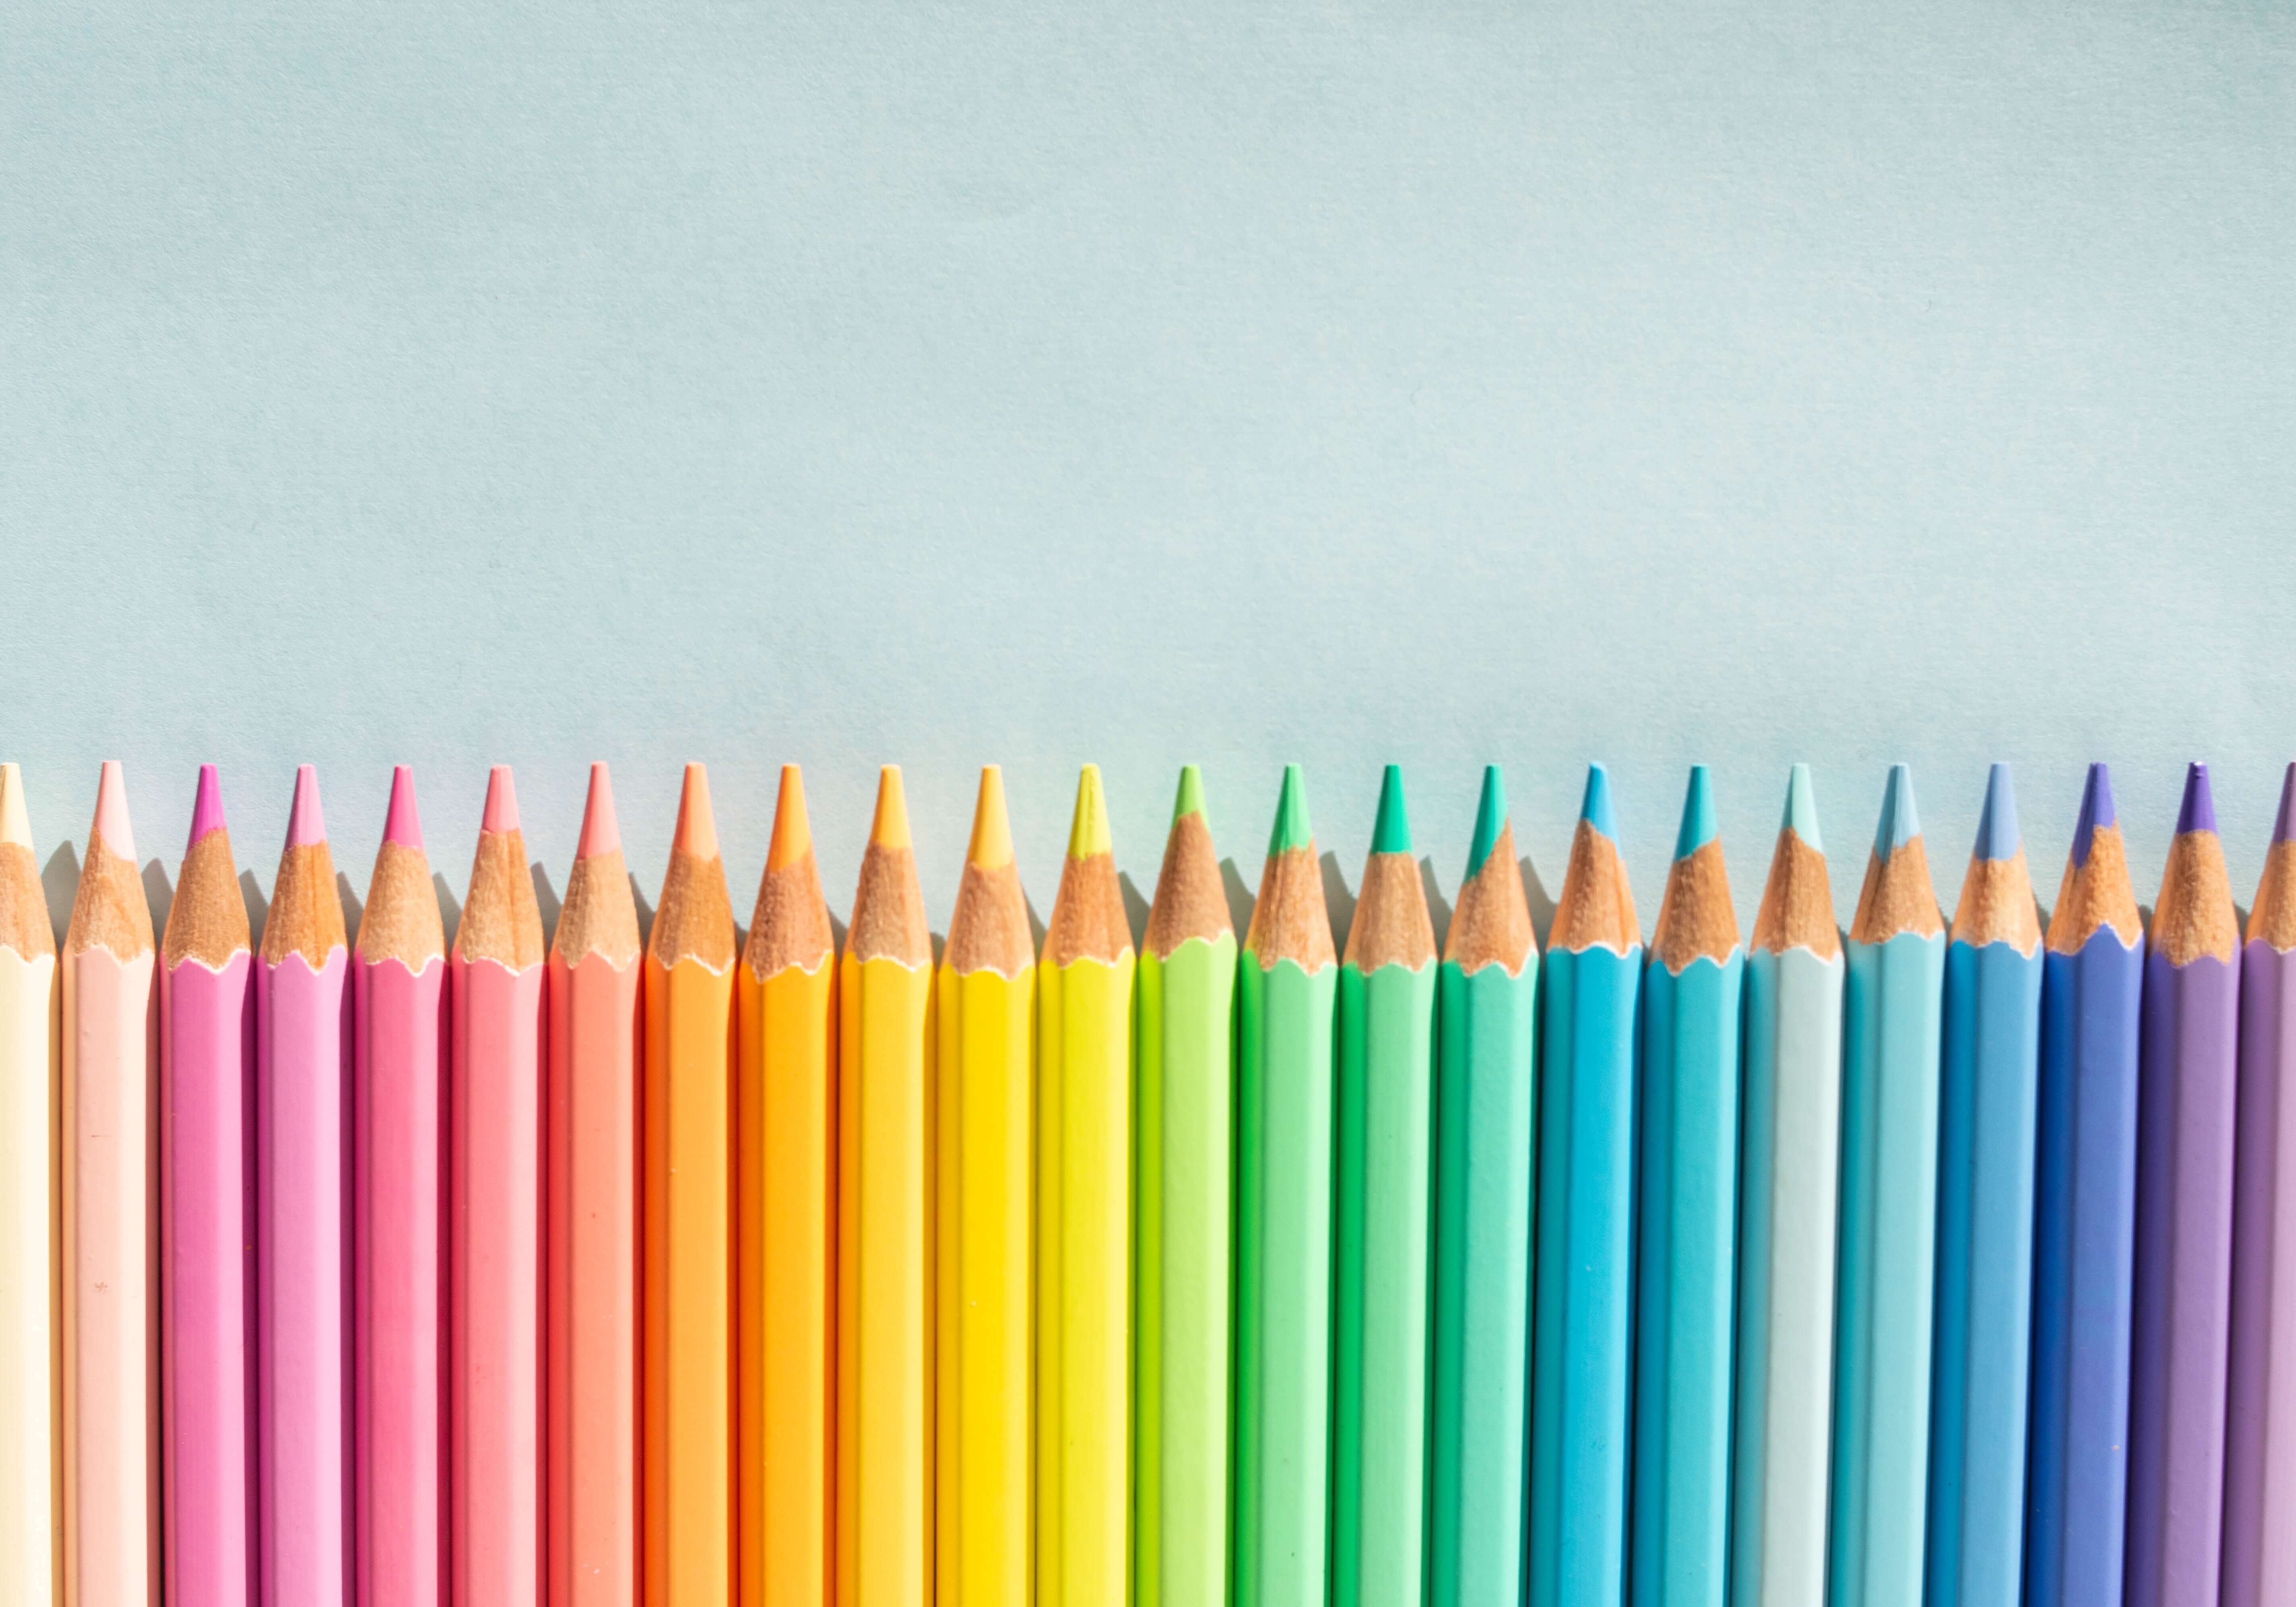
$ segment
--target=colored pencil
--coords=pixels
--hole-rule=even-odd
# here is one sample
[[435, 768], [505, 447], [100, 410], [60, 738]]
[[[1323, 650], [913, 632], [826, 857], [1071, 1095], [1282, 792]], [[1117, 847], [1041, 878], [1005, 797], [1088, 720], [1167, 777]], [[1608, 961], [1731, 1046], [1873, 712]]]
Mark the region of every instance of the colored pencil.
[[2024, 1589], [2029, 1607], [2078, 1607], [2122, 1599], [2137, 1146], [2139, 1017], [2144, 939], [2105, 766], [2090, 766], [2076, 832], [2047, 935], [2042, 988], [2040, 1108], [2038, 1146], [2031, 1413]]
[[449, 963], [452, 1008], [449, 1134], [449, 1552], [452, 1602], [537, 1607], [542, 1596], [542, 1292], [544, 939], [509, 767], [491, 768], [467, 895]]
[[1135, 961], [1099, 771], [1087, 764], [1080, 777], [1069, 846], [1046, 934], [1039, 983], [1038, 1164], [1037, 1291], [1037, 1601], [1040, 1607], [1091, 1607], [1128, 1600], [1130, 1541], [1133, 1089], [1131, 1070]]
[[446, 1599], [446, 1177], [443, 1161], [447, 1043], [444, 927], [423, 846], [410, 767], [395, 767], [385, 827], [355, 941], [353, 963], [354, 1463], [354, 1560], [362, 1604], [431, 1607]]
[[1606, 770], [1597, 764], [1590, 769], [1546, 958], [1534, 1303], [1532, 1440], [1529, 1459], [1528, 1601], [1531, 1607], [1618, 1607], [1624, 1598], [1628, 1532], [1631, 1269], [1633, 1250], [1636, 1028], [1643, 945], [1620, 856]]
[[201, 767], [190, 835], [165, 928], [161, 978], [161, 1375], [165, 1599], [176, 1607], [249, 1607], [254, 1464], [251, 1448], [252, 1159], [251, 1103], [255, 1042], [250, 927], [232, 854], [215, 766]]
[[1636, 1288], [1637, 1324], [1630, 1579], [1638, 1607], [1720, 1607], [1726, 1595], [1741, 1084], [1741, 1010], [1744, 966], [1706, 767], [1691, 770], [1677, 840], [1644, 973]]
[[2239, 934], [2205, 765], [2191, 767], [2151, 927], [2143, 1001], [2126, 1599], [2128, 1607], [2215, 1607], [2219, 1598], [2237, 1090]]
[[1731, 1598], [1743, 1607], [1823, 1607], [1824, 1596], [1841, 1084], [1841, 1021], [1844, 964], [1808, 765], [1792, 767], [1784, 814], [1755, 924], [1745, 975]]
[[1285, 769], [1265, 868], [1239, 967], [1235, 1234], [1234, 1582], [1234, 1607], [1324, 1607], [1326, 1601], [1337, 961], [1299, 765]]
[[593, 764], [580, 838], [554, 936], [545, 980], [550, 1076], [548, 1119], [546, 1296], [548, 1519], [545, 1569], [550, 1607], [630, 1607], [637, 1596], [639, 1316], [640, 933], [605, 764]]
[[733, 1592], [732, 1167], [730, 1037], [735, 934], [704, 768], [691, 763], [685, 768], [676, 827], [644, 965], [644, 1324], [642, 1335], [644, 1519], [641, 1549], [646, 1607], [722, 1607]]
[[735, 1168], [737, 1488], [741, 1507], [737, 1570], [742, 1607], [830, 1607], [833, 1583], [830, 1504], [833, 1440], [836, 974], [832, 931], [823, 897], [799, 767], [783, 766], [773, 831], [736, 985]]
[[2034, 1243], [2042, 935], [2021, 844], [2008, 766], [1992, 767], [1975, 845], [1951, 926], [1944, 986], [1935, 1331], [1924, 1592], [1930, 1607], [2019, 1607], [2022, 1573]]
[[1846, 980], [1829, 1597], [1834, 1607], [1921, 1607], [1931, 1393], [1945, 926], [1931, 887], [1908, 768], [1899, 764], [1890, 770], [1874, 842], [1849, 935]]
[[1032, 1132], [1036, 954], [1012, 846], [1000, 771], [992, 765], [983, 770], [967, 858], [938, 977], [938, 1127], [936, 1599], [941, 1607], [994, 1607], [1030, 1600]]
[[350, 1599], [350, 1417], [348, 1217], [351, 1031], [346, 932], [314, 768], [299, 767], [289, 827], [260, 942], [257, 976], [257, 1287], [258, 1587], [262, 1607], [340, 1607]]
[[57, 1321], [60, 1062], [59, 988], [53, 933], [34, 853], [19, 767], [0, 764], [0, 1599], [41, 1604], [54, 1599], [62, 1517], [54, 1503], [62, 1442], [54, 1431]]
[[884, 767], [839, 976], [837, 1493], [837, 1602], [843, 1607], [927, 1607], [933, 1592], [934, 1149], [932, 958], [899, 770]]
[[1524, 1585], [1535, 1118], [1538, 953], [1499, 770], [1486, 768], [1469, 856], [1438, 978], [1435, 1238], [1429, 1578], [1432, 1607], [1518, 1607]]
[[2273, 839], [2251, 912], [2242, 962], [2239, 1120], [2223, 1597], [2225, 1607], [2259, 1607], [2296, 1598], [2296, 763], [2286, 770]]
[[1339, 978], [1332, 1546], [1332, 1596], [1336, 1607], [1417, 1607], [1424, 1572], [1433, 1141], [1433, 1050], [1437, 955], [1433, 931], [1414, 854], [1399, 766], [1386, 767], [1370, 851]]
[[1226, 1607], [1228, 1546], [1231, 1250], [1237, 947], [1206, 814], [1200, 773], [1193, 765], [1184, 767], [1139, 962], [1136, 1053], [1138, 1142], [1136, 1153], [1135, 1607]]

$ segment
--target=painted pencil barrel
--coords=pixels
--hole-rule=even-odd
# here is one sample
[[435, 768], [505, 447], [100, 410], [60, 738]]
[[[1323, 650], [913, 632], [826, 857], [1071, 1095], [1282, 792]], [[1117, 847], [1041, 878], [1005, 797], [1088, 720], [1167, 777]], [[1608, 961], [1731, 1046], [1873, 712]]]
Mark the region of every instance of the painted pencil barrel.
[[[59, 981], [53, 952], [22, 953], [12, 944], [0, 945], [0, 1598], [43, 1605], [53, 1599], [61, 1514], [54, 1504], [55, 1462], [61, 1447], [53, 1435], [56, 1239], [57, 1142], [60, 1093]], [[29, 848], [0, 841], [0, 854], [21, 853], [23, 879], [37, 887]]]
[[2224, 1543], [2224, 1607], [2259, 1607], [2296, 1599], [2296, 948], [2280, 948], [2259, 936], [2245, 944], [2242, 959], [2239, 1123], [2234, 1273]]

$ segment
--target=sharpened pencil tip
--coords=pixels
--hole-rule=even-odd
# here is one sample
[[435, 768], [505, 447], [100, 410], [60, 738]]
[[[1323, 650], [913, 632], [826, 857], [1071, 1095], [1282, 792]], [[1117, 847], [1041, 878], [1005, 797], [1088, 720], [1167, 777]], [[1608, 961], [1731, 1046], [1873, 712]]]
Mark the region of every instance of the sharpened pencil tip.
[[103, 761], [100, 774], [99, 792], [91, 832], [102, 840], [108, 850], [117, 857], [134, 862], [135, 854], [124, 784], [124, 770], [118, 760]]
[[25, 802], [20, 766], [14, 762], [0, 763], [0, 841], [29, 849], [33, 847]]
[[503, 834], [520, 831], [520, 820], [511, 766], [498, 765], [490, 767], [480, 828], [483, 833]]
[[767, 869], [781, 870], [802, 859], [813, 849], [800, 769], [796, 764], [785, 764], [781, 770], [775, 814], [767, 854]]
[[2108, 767], [2103, 762], [2093, 762], [2088, 767], [2072, 848], [2072, 860], [2077, 866], [2086, 865], [2089, 858], [2096, 829], [2117, 826], [2117, 814]]
[[1377, 808], [1372, 851], [1376, 854], [1411, 852], [1413, 846], [1406, 809], [1402, 773], [1398, 764], [1388, 764], [1384, 769]]
[[967, 863], [982, 869], [996, 868], [1013, 863], [1013, 849], [1000, 766], [990, 765], [983, 767], [967, 855]]
[[2296, 840], [2296, 762], [2291, 762], [2285, 772], [2272, 840], [2276, 844]]
[[1181, 767], [1172, 818], [1174, 824], [1189, 814], [1204, 815], [1206, 808], [1200, 767], [1193, 764], [1185, 764]]
[[1823, 854], [1810, 766], [1797, 762], [1791, 767], [1788, 794], [1781, 829], [1790, 830], [1814, 851]]
[[1909, 766], [1898, 762], [1890, 769], [1874, 842], [1874, 854], [1884, 861], [1921, 834]]
[[1507, 823], [1507, 806], [1502, 773], [1499, 766], [1492, 763], [1484, 769], [1466, 873], [1470, 881], [1479, 874]]
[[2177, 835], [2202, 831], [2216, 833], [2218, 825], [2207, 763], [2196, 761], [2189, 765], [2177, 828]]
[[1717, 838], [1718, 828], [1712, 796], [1710, 770], [1705, 765], [1693, 765], [1690, 771], [1674, 855], [1677, 860], [1687, 858], [1702, 846]]
[[308, 847], [327, 840], [318, 777], [315, 765], [304, 764], [298, 767], [287, 840], [287, 847]]
[[1296, 763], [1285, 765], [1268, 853], [1271, 857], [1312, 845], [1313, 834], [1304, 792], [1304, 776], [1302, 767]]
[[1599, 763], [1590, 764], [1582, 800], [1580, 818], [1598, 833], [1616, 843], [1619, 838], [1610, 784], [1605, 767]]
[[415, 798], [413, 774], [410, 767], [399, 764], [394, 769], [384, 832], [386, 841], [419, 851], [424, 849]]
[[719, 850], [705, 766], [691, 761], [685, 768], [679, 808], [672, 848], [699, 860], [718, 858]]
[[187, 840], [187, 849], [213, 831], [227, 829], [221, 797], [217, 767], [211, 763], [200, 766], [193, 818]]
[[1112, 838], [1100, 770], [1089, 763], [1082, 767], [1072, 821], [1068, 857], [1079, 860], [1103, 854], [1112, 854]]
[[2013, 858], [2022, 846], [2009, 765], [1997, 762], [1991, 765], [1973, 851], [1974, 857], [1985, 861], [2004, 861]]
[[906, 849], [913, 845], [901, 771], [897, 764], [881, 767], [880, 786], [876, 798], [870, 840], [873, 846], [887, 849]]
[[587, 796], [577, 852], [578, 860], [619, 851], [621, 847], [608, 765], [603, 761], [594, 761], [591, 767]]

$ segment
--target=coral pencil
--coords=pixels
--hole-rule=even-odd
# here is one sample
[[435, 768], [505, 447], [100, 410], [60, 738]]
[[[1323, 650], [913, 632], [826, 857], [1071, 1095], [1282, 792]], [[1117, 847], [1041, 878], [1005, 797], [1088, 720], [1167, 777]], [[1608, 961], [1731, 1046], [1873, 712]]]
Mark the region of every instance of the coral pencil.
[[447, 1043], [444, 929], [422, 844], [411, 769], [395, 767], [384, 834], [373, 871], [354, 950], [353, 1199], [355, 1562], [361, 1607], [431, 1607], [445, 1599], [446, 1325], [443, 1124]]
[[848, 1607], [927, 1607], [933, 1592], [933, 1340], [934, 1153], [932, 959], [899, 770], [882, 769], [869, 842], [865, 851], [839, 980], [838, 1218], [836, 1600]]
[[1088, 764], [1080, 777], [1068, 850], [1046, 935], [1039, 981], [1038, 1160], [1037, 1295], [1037, 1601], [1040, 1607], [1089, 1607], [1127, 1600], [1130, 1531], [1130, 1373], [1133, 1125], [1132, 1037], [1135, 963], [1099, 773]]
[[345, 928], [314, 768], [299, 769], [291, 813], [255, 969], [257, 1005], [257, 1392], [258, 1593], [262, 1607], [341, 1607], [350, 1600], [349, 1285], [348, 1243], [350, 1014]]
[[1744, 968], [1706, 767], [1692, 768], [1675, 852], [1645, 969], [1641, 1086], [1634, 1480], [1630, 1528], [1632, 1594], [1638, 1607], [1721, 1607], [1726, 1590], [1741, 1106], [1741, 1009]]
[[177, 1607], [247, 1607], [250, 1600], [254, 1458], [251, 1454], [252, 1079], [255, 1038], [250, 928], [232, 855], [215, 766], [201, 768], [191, 831], [164, 934], [161, 990], [162, 1504], [165, 1529], [165, 1599]]
[[1617, 1607], [1623, 1598], [1628, 1530], [1631, 1267], [1633, 1249], [1636, 1026], [1643, 947], [1619, 849], [1606, 771], [1591, 767], [1546, 959], [1534, 1320], [1532, 1439], [1529, 1458], [1528, 1600], [1532, 1607]]
[[1337, 962], [1300, 767], [1287, 765], [1259, 890], [1239, 968], [1235, 1232], [1234, 1595], [1236, 1607], [1324, 1607], [1326, 1600]]
[[2296, 763], [2286, 771], [2274, 834], [2250, 917], [2243, 956], [2238, 1155], [2224, 1562], [2224, 1607], [2263, 1607], [2296, 1597]]
[[2126, 1596], [2127, 1607], [2214, 1607], [2219, 1599], [2237, 1093], [2239, 934], [2204, 764], [2191, 767], [2151, 927], [2143, 1005]]
[[1745, 1607], [1822, 1607], [1824, 1598], [1841, 1068], [1841, 1013], [1844, 966], [1808, 766], [1792, 768], [1784, 815], [1753, 932], [1745, 982], [1731, 1564], [1733, 1601]]
[[550, 1607], [631, 1607], [637, 1595], [638, 1452], [639, 1008], [641, 946], [634, 898], [620, 845], [607, 767], [593, 765], [582, 829], [545, 971], [549, 1061], [545, 1287], [547, 1503], [545, 1570]]
[[54, 1499], [60, 1440], [53, 1431], [58, 1252], [59, 989], [53, 934], [34, 854], [19, 767], [0, 765], [0, 1599], [44, 1605], [54, 1598], [62, 1521]]
[[742, 966], [736, 973], [735, 1226], [740, 1602], [746, 1607], [827, 1607], [832, 1597], [832, 1512], [833, 1433], [836, 978], [832, 931], [823, 897], [798, 767], [783, 767], [775, 819]]
[[944, 1607], [996, 1607], [1030, 1600], [1032, 1117], [1034, 1099], [1035, 953], [1012, 846], [1000, 772], [992, 765], [983, 770], [970, 847], [938, 980], [937, 1331], [937, 1601]]
[[95, 1607], [157, 1601], [160, 1580], [157, 1428], [156, 1112], [152, 1101], [158, 1019], [152, 922], [136, 867], [121, 767], [106, 761], [62, 958], [64, 1603]]
[[686, 766], [676, 832], [644, 966], [644, 1326], [642, 1336], [644, 1525], [641, 1547], [646, 1607], [723, 1607], [733, 1589], [732, 1164], [730, 1047], [734, 932], [705, 773], [699, 763]]
[[1137, 972], [1136, 1109], [1135, 1600], [1137, 1607], [1225, 1607], [1227, 1580], [1234, 1048], [1237, 949], [1195, 766], [1183, 768]]
[[1372, 844], [1339, 978], [1336, 1185], [1332, 1595], [1336, 1607], [1417, 1607], [1424, 1571], [1433, 1140], [1433, 1022], [1438, 954], [1410, 835], [1400, 767], [1385, 768]]
[[1529, 1441], [1529, 1330], [1536, 1078], [1537, 950], [1499, 769], [1486, 768], [1469, 857], [1438, 980], [1435, 1249], [1431, 1458], [1430, 1598], [1434, 1607], [1518, 1607], [1524, 1582], [1525, 1453]]
[[542, 1588], [542, 1290], [544, 944], [539, 913], [527, 863], [510, 768], [497, 766], [490, 773], [479, 841], [450, 961], [451, 1064], [448, 1116], [448, 1466], [450, 1600], [509, 1607], [538, 1607]]

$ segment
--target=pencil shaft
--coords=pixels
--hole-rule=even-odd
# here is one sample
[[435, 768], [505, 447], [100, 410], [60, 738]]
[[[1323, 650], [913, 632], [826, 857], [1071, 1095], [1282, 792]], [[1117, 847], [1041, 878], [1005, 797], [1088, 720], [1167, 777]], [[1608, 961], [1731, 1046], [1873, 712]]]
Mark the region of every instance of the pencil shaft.
[[2259, 939], [2247, 944], [2243, 954], [2236, 1228], [2225, 1537], [2225, 1607], [2258, 1607], [2291, 1599], [2296, 1586], [2296, 950], [2279, 950]]
[[53, 954], [26, 958], [12, 947], [0, 947], [0, 1598], [41, 1604], [52, 1600], [61, 1515], [54, 1505], [55, 1464], [61, 1447], [53, 1429], [56, 1318], [58, 1134], [60, 1095], [59, 983]]

